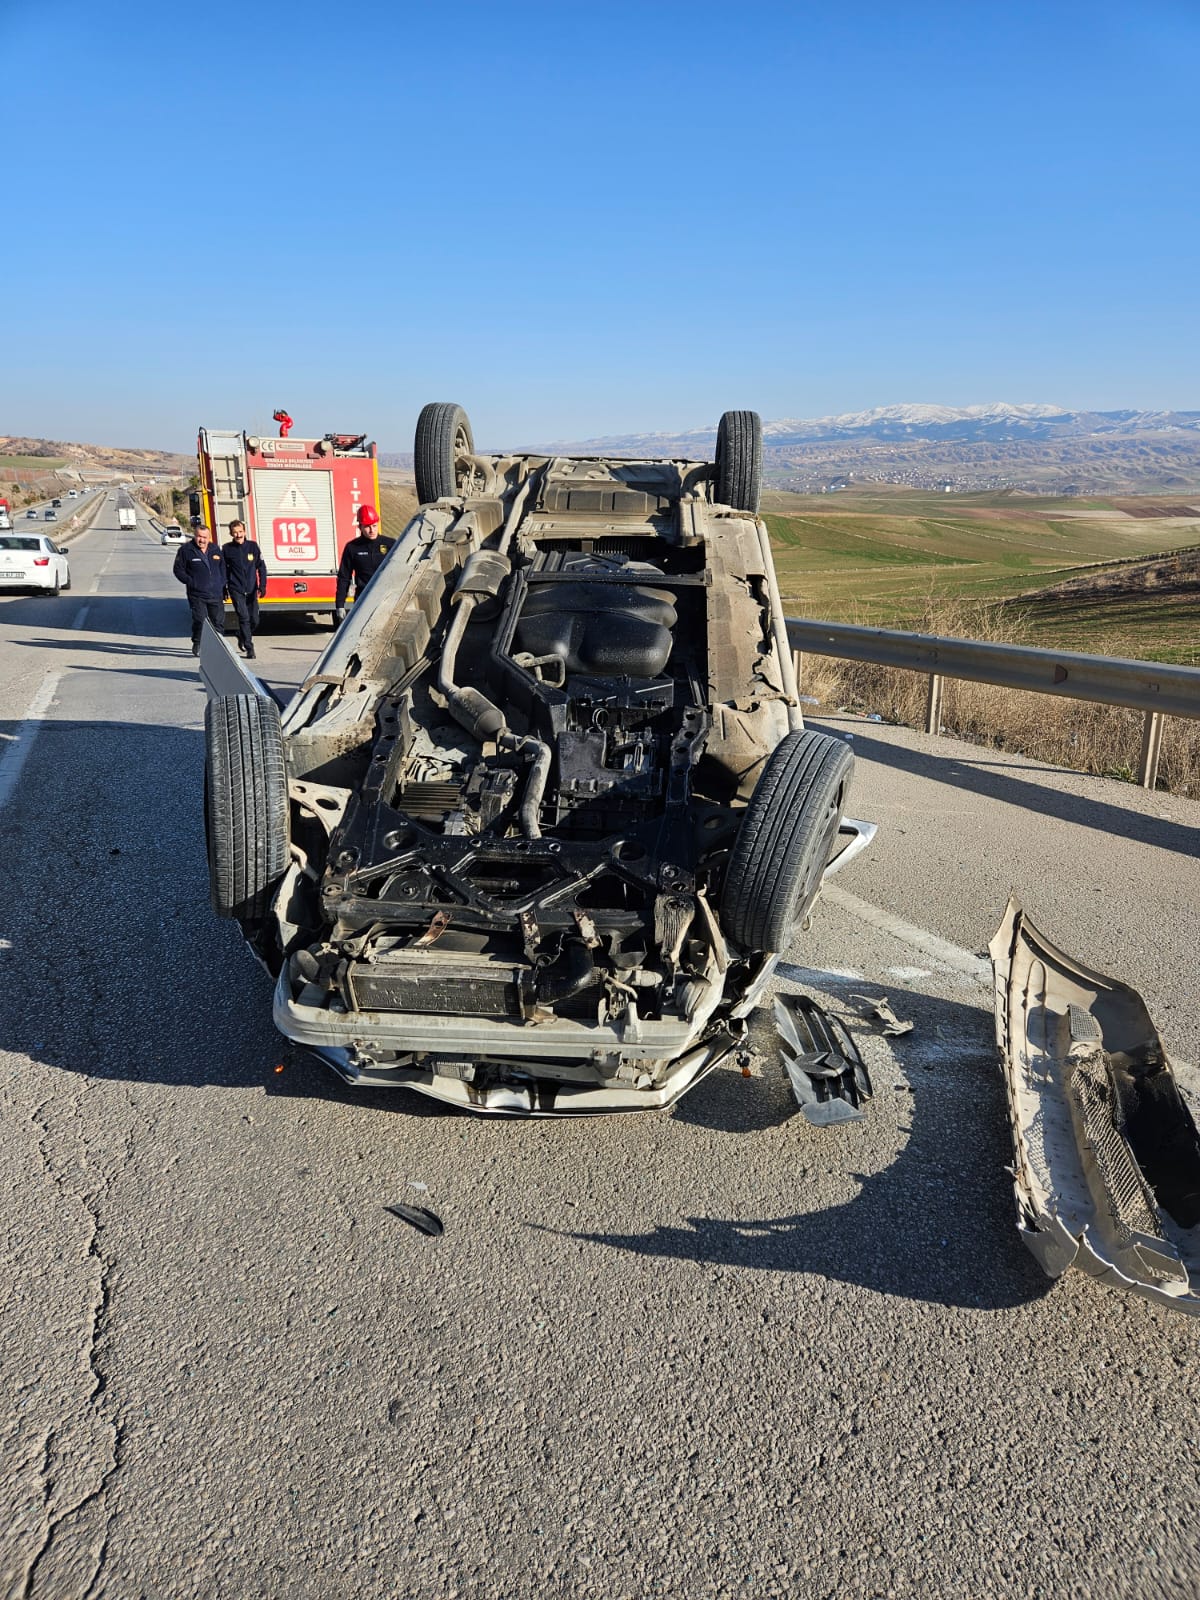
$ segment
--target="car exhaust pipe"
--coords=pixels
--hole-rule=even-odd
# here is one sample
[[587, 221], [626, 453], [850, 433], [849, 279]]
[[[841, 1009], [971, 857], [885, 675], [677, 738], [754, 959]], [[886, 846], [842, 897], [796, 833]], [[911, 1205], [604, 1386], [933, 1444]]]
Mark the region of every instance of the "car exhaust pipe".
[[492, 738], [499, 739], [508, 729], [503, 712], [479, 690], [459, 687], [454, 680], [457, 653], [472, 613], [483, 596], [474, 592], [465, 594], [455, 607], [455, 613], [443, 646], [438, 674], [438, 687], [445, 696], [454, 719], [479, 743]]

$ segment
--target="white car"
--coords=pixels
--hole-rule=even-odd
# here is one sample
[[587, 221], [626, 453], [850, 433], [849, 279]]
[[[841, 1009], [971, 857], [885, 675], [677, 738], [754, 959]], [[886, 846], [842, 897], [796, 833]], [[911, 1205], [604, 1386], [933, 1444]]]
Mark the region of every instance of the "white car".
[[161, 545], [181, 545], [186, 542], [187, 536], [182, 527], [177, 524], [165, 524], [160, 528]]
[[40, 534], [0, 533], [0, 589], [25, 588], [46, 590], [55, 595], [71, 587], [69, 560], [67, 551], [54, 543], [50, 537]]

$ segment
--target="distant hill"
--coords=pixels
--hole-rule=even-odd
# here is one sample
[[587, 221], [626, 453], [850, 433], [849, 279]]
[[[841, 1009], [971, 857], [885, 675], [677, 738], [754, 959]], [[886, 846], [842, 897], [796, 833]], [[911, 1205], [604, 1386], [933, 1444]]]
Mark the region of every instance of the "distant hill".
[[[1124, 437], [1145, 433], [1185, 434], [1200, 440], [1200, 411], [1071, 411], [1052, 405], [998, 403], [957, 408], [926, 404], [896, 405], [814, 419], [783, 419], [763, 422], [764, 445], [771, 449], [810, 443], [923, 440], [969, 444], [1029, 440]], [[710, 454], [716, 443], [716, 423], [687, 430], [610, 436], [582, 441], [571, 449], [619, 449], [623, 454], [638, 451], [657, 454], [696, 451]]]
[[[1074, 411], [1056, 405], [996, 403], [956, 408], [930, 404], [895, 405], [813, 419], [784, 418], [764, 422], [764, 475], [767, 486], [799, 492], [834, 491], [881, 482], [923, 490], [970, 492], [1016, 489], [1038, 494], [1095, 495], [1200, 492], [1200, 411]], [[141, 448], [100, 446], [15, 436], [0, 436], [0, 458], [62, 462], [77, 470], [112, 470], [167, 476], [194, 472], [192, 456]], [[716, 422], [674, 432], [632, 433], [565, 441], [506, 441], [501, 447], [555, 453], [713, 458], [716, 439]], [[411, 451], [380, 452], [381, 466], [411, 471]]]
[[[902, 484], [915, 488], [972, 491], [1012, 488], [1055, 494], [1187, 492], [1200, 488], [1200, 411], [1073, 411], [1054, 405], [997, 403], [956, 408], [924, 404], [897, 405], [815, 419], [787, 418], [764, 422], [764, 477], [770, 486], [808, 492], [874, 482]], [[565, 453], [713, 457], [716, 423], [680, 431], [618, 435], [533, 446]]]
[[47, 470], [63, 462], [74, 471], [109, 470], [160, 476], [173, 476], [195, 472], [195, 457], [154, 449], [92, 445], [21, 436], [0, 436], [0, 457], [43, 459], [47, 461]]

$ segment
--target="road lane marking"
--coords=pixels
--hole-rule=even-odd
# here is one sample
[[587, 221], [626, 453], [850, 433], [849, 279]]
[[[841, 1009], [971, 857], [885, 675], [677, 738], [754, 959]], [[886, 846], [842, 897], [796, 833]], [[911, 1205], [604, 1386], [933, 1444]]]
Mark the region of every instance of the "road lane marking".
[[96, 575], [88, 591], [89, 595], [98, 593], [100, 584], [116, 552], [117, 546], [115, 540], [113, 547], [99, 571]]
[[920, 951], [936, 964], [965, 975], [983, 984], [990, 985], [992, 980], [991, 962], [951, 943], [850, 893], [833, 883], [823, 889], [821, 898], [869, 925], [890, 935], [912, 949]]
[[49, 670], [22, 717], [16, 720], [20, 723], [20, 731], [10, 736], [11, 742], [0, 758], [0, 810], [6, 805], [36, 738], [61, 678], [66, 670], [65, 666]]
[[85, 604], [76, 614], [71, 624], [71, 629], [76, 630], [80, 629], [84, 626], [90, 610], [90, 606]]
[[823, 981], [834, 980], [838, 982], [868, 982], [863, 973], [854, 969], [832, 968], [815, 968], [782, 961], [776, 966], [776, 973], [787, 981], [818, 985]]

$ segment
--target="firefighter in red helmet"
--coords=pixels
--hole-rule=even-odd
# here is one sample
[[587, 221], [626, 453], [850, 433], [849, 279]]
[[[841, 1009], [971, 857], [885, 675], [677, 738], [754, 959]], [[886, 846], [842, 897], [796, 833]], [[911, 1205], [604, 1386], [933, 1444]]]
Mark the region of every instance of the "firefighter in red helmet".
[[335, 598], [334, 623], [338, 626], [344, 619], [347, 599], [353, 583], [355, 599], [361, 596], [367, 584], [382, 563], [395, 541], [380, 535], [380, 518], [374, 506], [366, 503], [357, 509], [358, 535], [346, 545], [339, 565]]

